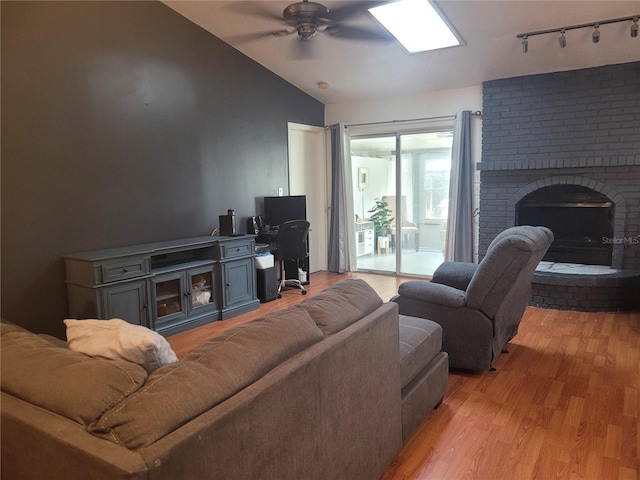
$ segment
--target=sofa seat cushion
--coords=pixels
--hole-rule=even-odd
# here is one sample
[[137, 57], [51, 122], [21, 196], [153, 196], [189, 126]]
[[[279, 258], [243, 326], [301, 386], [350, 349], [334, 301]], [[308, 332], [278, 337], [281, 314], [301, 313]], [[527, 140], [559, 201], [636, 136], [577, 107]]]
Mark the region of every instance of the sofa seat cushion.
[[44, 337], [25, 331], [14, 331], [2, 335], [1, 352], [2, 356], [1, 369], [1, 383], [3, 392], [87, 426], [103, 413], [140, 388], [144, 383], [147, 377], [145, 370], [134, 363], [93, 358], [60, 346]]
[[426, 319], [403, 315], [399, 315], [399, 322], [400, 352], [401, 387], [403, 388], [412, 381], [421, 370], [441, 351], [442, 343], [442, 330], [441, 326], [434, 322]]
[[200, 345], [179, 362], [164, 366], [154, 371], [149, 377], [144, 387], [107, 412], [96, 422], [89, 427], [89, 432], [132, 449], [148, 446], [192, 419], [217, 405], [251, 384], [280, 364], [311, 345], [323, 340], [324, 336], [304, 309], [297, 306], [268, 315], [226, 331]]
[[381, 306], [383, 301], [371, 286], [361, 279], [346, 279], [303, 301], [300, 306], [309, 312], [315, 322], [325, 335], [330, 335], [342, 330], [367, 315], [371, 313]]

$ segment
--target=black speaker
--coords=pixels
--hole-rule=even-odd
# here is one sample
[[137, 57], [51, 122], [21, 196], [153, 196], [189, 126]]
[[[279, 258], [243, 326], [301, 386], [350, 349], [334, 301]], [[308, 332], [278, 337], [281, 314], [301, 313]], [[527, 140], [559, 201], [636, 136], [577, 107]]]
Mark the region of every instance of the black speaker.
[[259, 215], [257, 216], [249, 217], [247, 220], [247, 233], [250, 234], [257, 235], [264, 232], [269, 231], [265, 224], [263, 216]]
[[265, 303], [277, 299], [278, 283], [278, 270], [274, 267], [264, 269], [257, 269], [257, 297], [261, 303]]
[[249, 217], [247, 220], [247, 233], [253, 235], [258, 235], [260, 232], [258, 224], [258, 217], [254, 216], [253, 217]]
[[227, 215], [219, 215], [219, 223], [220, 235], [225, 236], [234, 236], [237, 234], [236, 227], [236, 223], [234, 210], [229, 209]]

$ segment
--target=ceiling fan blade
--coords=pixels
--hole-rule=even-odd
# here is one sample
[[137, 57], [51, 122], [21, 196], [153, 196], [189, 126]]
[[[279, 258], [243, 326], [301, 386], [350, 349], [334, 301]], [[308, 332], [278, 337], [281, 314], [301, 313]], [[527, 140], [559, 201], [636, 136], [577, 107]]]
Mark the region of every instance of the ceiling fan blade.
[[246, 43], [274, 36], [278, 37], [290, 35], [297, 32], [295, 29], [289, 30], [282, 29], [282, 30], [255, 32], [230, 36], [228, 38], [229, 41], [234, 42], [239, 44]]
[[341, 22], [361, 12], [367, 12], [368, 9], [389, 2], [387, 1], [349, 1], [346, 5], [329, 10], [329, 19], [333, 22]]
[[372, 41], [382, 43], [389, 43], [393, 41], [393, 38], [388, 34], [382, 31], [373, 31], [361, 28], [346, 26], [338, 24], [334, 24], [327, 27], [324, 31], [333, 37], [351, 40], [355, 40]]

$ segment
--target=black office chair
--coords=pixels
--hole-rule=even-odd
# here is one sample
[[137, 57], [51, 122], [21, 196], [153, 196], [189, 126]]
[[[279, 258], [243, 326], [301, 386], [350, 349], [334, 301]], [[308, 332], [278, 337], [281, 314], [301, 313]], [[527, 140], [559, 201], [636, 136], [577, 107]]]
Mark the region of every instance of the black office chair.
[[[305, 220], [293, 220], [280, 224], [277, 239], [277, 249], [275, 253], [276, 260], [280, 263], [280, 281], [278, 289], [278, 298], [280, 298], [282, 289], [286, 287], [293, 287], [301, 290], [302, 296], [307, 293], [299, 279], [286, 279], [285, 261], [295, 260], [297, 265], [299, 265], [299, 260], [308, 257], [307, 239], [310, 223]], [[298, 269], [296, 267], [296, 276]]]

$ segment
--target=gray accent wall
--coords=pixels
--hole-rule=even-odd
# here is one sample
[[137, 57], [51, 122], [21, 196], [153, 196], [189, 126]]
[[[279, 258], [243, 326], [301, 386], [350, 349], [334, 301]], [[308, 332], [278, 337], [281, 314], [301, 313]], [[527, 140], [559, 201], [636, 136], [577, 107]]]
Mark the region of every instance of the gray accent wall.
[[2, 317], [35, 331], [64, 337], [63, 320], [68, 314], [62, 255], [73, 252], [206, 235], [218, 226], [218, 215], [234, 208], [243, 233], [246, 217], [260, 212], [262, 196], [275, 195], [279, 186], [287, 189], [287, 122], [323, 126], [325, 106], [159, 2], [126, 2], [1, 2], [2, 131], [1, 136]]

